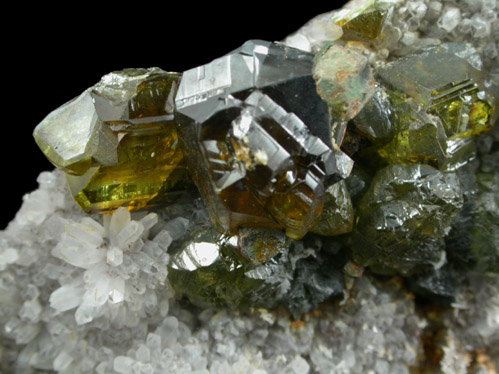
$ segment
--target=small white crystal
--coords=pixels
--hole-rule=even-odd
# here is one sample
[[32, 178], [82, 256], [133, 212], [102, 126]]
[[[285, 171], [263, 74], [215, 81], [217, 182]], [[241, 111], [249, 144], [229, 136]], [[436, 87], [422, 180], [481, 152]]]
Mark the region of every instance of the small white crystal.
[[125, 282], [122, 278], [118, 277], [115, 277], [111, 279], [110, 284], [109, 286], [111, 291], [109, 293], [109, 301], [112, 303], [118, 303], [123, 301], [125, 297]]
[[407, 46], [411, 46], [411, 45], [415, 44], [419, 37], [417, 32], [407, 31], [406, 31], [401, 39], [401, 43]]
[[173, 240], [173, 239], [169, 232], [164, 230], [163, 230], [156, 235], [153, 240], [155, 242], [165, 250], [167, 250]]
[[158, 215], [155, 213], [150, 213], [148, 214], [139, 221], [143, 224], [144, 229], [147, 230], [151, 229], [153, 226], [157, 224], [158, 220]]
[[21, 324], [15, 329], [14, 333], [16, 344], [26, 344], [33, 340], [39, 333], [41, 329], [41, 325], [38, 323], [35, 324], [31, 323], [26, 324]]
[[121, 374], [133, 374], [133, 369], [132, 367], [135, 362], [136, 361], [131, 358], [126, 356], [118, 356], [114, 359], [113, 368], [116, 372], [117, 372]]
[[301, 33], [295, 33], [291, 35], [290, 35], [284, 40], [284, 44], [285, 44], [291, 47], [302, 50], [306, 52], [311, 52], [312, 48], [311, 49], [311, 44], [307, 37]]
[[137, 350], [135, 354], [136, 358], [137, 361], [144, 362], [149, 362], [151, 357], [150, 351], [148, 347], [146, 346], [147, 345], [141, 344]]
[[33, 300], [38, 298], [40, 294], [39, 291], [38, 287], [32, 284], [28, 284], [25, 289], [22, 296], [30, 300]]
[[39, 320], [39, 317], [42, 310], [42, 308], [38, 299], [33, 299], [35, 300], [31, 300], [25, 301], [20, 311], [19, 312], [19, 317], [24, 320], [28, 320], [32, 322], [35, 322]]
[[107, 263], [110, 265], [114, 267], [121, 265], [123, 262], [123, 252], [120, 248], [116, 247], [112, 247], [107, 250]]
[[6, 249], [2, 251], [0, 249], [0, 271], [2, 271], [6, 269], [7, 265], [14, 263], [19, 259], [19, 254], [17, 249], [13, 248], [6, 248]]
[[61, 259], [74, 266], [87, 269], [93, 265], [98, 263], [104, 260], [106, 256], [106, 251], [99, 248], [93, 247], [86, 242], [79, 241], [64, 234], [62, 239], [56, 247], [52, 250], [52, 255]]
[[146, 343], [147, 347], [151, 350], [160, 350], [161, 348], [161, 336], [158, 335], [153, 333], [149, 333], [147, 336]]
[[118, 234], [131, 220], [131, 216], [129, 211], [126, 208], [122, 207], [116, 210], [113, 214], [109, 220], [109, 224], [107, 228], [108, 236], [112, 238]]
[[56, 371], [61, 371], [67, 369], [72, 362], [73, 360], [73, 356], [67, 352], [63, 350], [57, 356], [54, 360], [53, 365], [53, 369]]
[[74, 239], [78, 242], [83, 243], [87, 246], [92, 247], [97, 247], [101, 245], [103, 238], [100, 230], [82, 223], [74, 223], [66, 226], [66, 235]]
[[75, 313], [75, 320], [78, 325], [82, 325], [91, 322], [94, 318], [96, 314], [95, 308], [85, 305], [81, 304], [77, 309]]
[[471, 22], [472, 32], [474, 37], [479, 38], [487, 37], [490, 33], [490, 25], [480, 14], [476, 14], [472, 17]]
[[85, 217], [81, 219], [81, 223], [89, 228], [94, 230], [96, 232], [102, 237], [106, 236], [105, 235], [105, 230], [103, 226], [93, 219], [89, 217]]
[[102, 273], [98, 279], [96, 279], [95, 283], [88, 288], [83, 297], [83, 304], [91, 307], [95, 307], [100, 306], [106, 303], [112, 290], [111, 287], [111, 279], [106, 273]]
[[460, 22], [461, 18], [461, 12], [459, 8], [453, 7], [446, 7], [443, 12], [438, 22], [438, 26], [447, 32], [450, 32], [456, 28]]
[[291, 373], [298, 374], [307, 374], [310, 370], [310, 366], [300, 355], [296, 355], [286, 368], [287, 372], [291, 374]]
[[64, 285], [54, 291], [50, 296], [49, 300], [50, 306], [60, 312], [63, 312], [74, 308], [78, 306], [82, 301], [85, 290], [82, 282], [74, 282], [69, 284]]
[[409, 2], [408, 5], [408, 10], [415, 18], [419, 20], [423, 19], [426, 13], [428, 8], [426, 4], [422, 1], [417, 1], [415, 2]]

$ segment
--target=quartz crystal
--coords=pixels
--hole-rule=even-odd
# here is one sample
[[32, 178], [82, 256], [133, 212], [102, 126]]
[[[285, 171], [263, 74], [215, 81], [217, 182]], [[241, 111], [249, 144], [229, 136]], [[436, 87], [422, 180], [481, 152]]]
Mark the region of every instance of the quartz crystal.
[[146, 69], [127, 69], [104, 76], [100, 82], [87, 90], [77, 98], [51, 113], [38, 125], [34, 132], [35, 139], [42, 150], [52, 163], [65, 171], [69, 188], [77, 204], [87, 212], [106, 212], [125, 206], [132, 210], [145, 208], [163, 203], [186, 184], [186, 171], [183, 165], [183, 154], [180, 148], [176, 127], [173, 117], [175, 95], [181, 75], [176, 73], [168, 73], [156, 68]]
[[288, 237], [302, 238], [318, 218], [322, 210], [325, 188], [349, 174], [352, 162], [346, 156], [338, 158], [332, 149], [331, 128], [327, 107], [317, 94], [312, 76], [313, 55], [277, 44], [251, 40], [235, 51], [208, 64], [188, 71], [184, 73], [176, 100], [178, 120], [191, 175], [209, 209], [211, 220], [221, 232], [235, 233], [237, 227], [265, 227], [273, 229], [284, 228]]

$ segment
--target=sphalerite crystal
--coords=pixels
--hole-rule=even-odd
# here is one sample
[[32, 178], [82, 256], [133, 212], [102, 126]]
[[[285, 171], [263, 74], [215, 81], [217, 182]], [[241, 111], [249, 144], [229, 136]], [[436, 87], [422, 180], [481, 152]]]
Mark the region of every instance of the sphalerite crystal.
[[443, 173], [427, 165], [415, 164], [408, 166], [396, 164], [382, 169], [376, 174], [358, 206], [358, 220], [354, 234], [353, 255], [354, 260], [363, 266], [372, 266], [375, 271], [388, 273], [396, 271], [405, 274], [412, 272], [415, 268], [438, 263], [443, 257], [443, 247], [440, 240], [463, 205], [462, 191], [457, 176], [451, 173]]
[[[304, 243], [290, 239], [284, 240], [284, 234], [272, 233], [267, 229], [250, 229], [240, 228], [238, 236], [228, 237], [221, 234], [212, 228], [200, 223], [194, 231], [188, 233], [174, 244], [168, 274], [169, 281], [177, 292], [186, 295], [193, 304], [202, 307], [246, 308], [250, 307], [273, 308], [281, 305], [297, 318], [304, 313], [311, 311], [328, 298], [342, 295], [344, 288], [341, 269], [345, 261], [344, 256], [328, 252], [327, 246], [319, 237], [312, 237]], [[248, 248], [266, 237], [274, 246], [274, 251], [280, 253], [264, 262], [252, 261], [242, 256], [242, 251], [247, 256]]]
[[[497, 234], [497, 147], [499, 135], [487, 135], [497, 119], [498, 88], [488, 75], [490, 67], [482, 61], [483, 50], [466, 42], [427, 42], [409, 49], [410, 29], [400, 40], [401, 26], [392, 22], [394, 2], [373, 0], [359, 7], [320, 17], [290, 39], [308, 51], [259, 40], [251, 40], [225, 56], [180, 74], [154, 69], [128, 69], [106, 75], [100, 82], [49, 115], [35, 130], [35, 139], [51, 162], [64, 170], [75, 201], [87, 212], [109, 212], [126, 205], [130, 210], [166, 205], [166, 215], [176, 211], [170, 201], [189, 185], [188, 171], [206, 207], [200, 208], [192, 190], [181, 200], [183, 215], [167, 223], [180, 233], [170, 246], [169, 279], [175, 290], [200, 307], [284, 307], [296, 318], [333, 296], [346, 293], [367, 267], [372, 273], [405, 276], [410, 290], [424, 297], [436, 297], [449, 306], [463, 279], [461, 270], [488, 274], [499, 273]], [[412, 4], [409, 13], [420, 16], [427, 6]], [[390, 55], [390, 44], [400, 41], [401, 49]]]
[[237, 50], [206, 65], [184, 72], [176, 100], [178, 121], [191, 174], [208, 208], [212, 221], [220, 231], [234, 233], [238, 227], [265, 227], [273, 229], [284, 228], [288, 237], [301, 238], [306, 234], [320, 216], [324, 202], [325, 189], [331, 184], [349, 175], [352, 161], [340, 151], [332, 149], [332, 131], [327, 106], [319, 97], [312, 76], [313, 55], [278, 44], [260, 41], [250, 41]]
[[175, 95], [181, 75], [177, 73], [169, 73], [157, 68], [145, 69], [127, 69], [104, 76], [100, 82], [47, 116], [34, 131], [35, 140], [50, 161], [65, 172], [70, 191], [78, 205], [87, 212], [110, 212], [121, 206], [126, 206], [131, 210], [146, 208], [163, 203], [171, 197], [172, 191], [184, 188], [188, 181], [173, 115]]

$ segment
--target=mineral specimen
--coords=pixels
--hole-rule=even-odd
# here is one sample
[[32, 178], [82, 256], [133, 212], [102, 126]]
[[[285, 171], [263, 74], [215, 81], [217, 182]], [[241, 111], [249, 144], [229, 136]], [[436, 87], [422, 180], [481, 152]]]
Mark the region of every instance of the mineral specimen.
[[353, 258], [359, 264], [372, 267], [375, 271], [383, 273], [392, 273], [396, 271], [406, 275], [425, 266], [439, 263], [444, 255], [443, 246], [439, 241], [445, 234], [452, 221], [459, 212], [463, 203], [462, 191], [457, 176], [451, 173], [443, 173], [429, 166], [418, 164], [407, 166], [396, 164], [378, 171], [359, 205], [358, 220], [353, 238], [354, 246]]
[[[113, 73], [72, 101], [49, 115], [36, 129], [35, 138], [46, 155], [64, 171], [78, 201], [87, 211], [109, 212], [104, 217], [83, 215], [66, 192], [61, 170], [40, 174], [39, 189], [27, 195], [17, 216], [0, 235], [0, 372], [5, 373], [35, 373], [39, 372], [117, 374], [198, 373], [358, 373], [493, 374], [499, 366], [499, 213], [499, 129], [496, 125], [499, 69], [497, 1], [354, 0], [341, 11], [322, 14], [280, 44], [252, 40], [224, 57], [180, 75], [155, 69], [134, 69]], [[179, 190], [186, 174], [182, 161], [184, 151], [192, 177], [200, 189]], [[148, 210], [161, 200], [166, 204], [152, 212], [128, 212], [142, 207]]]
[[186, 170], [183, 164], [183, 154], [179, 146], [176, 124], [173, 120], [174, 100], [181, 74], [165, 72], [157, 68], [145, 69], [129, 69], [108, 74], [98, 83], [73, 100], [48, 115], [37, 127], [34, 132], [35, 140], [52, 163], [65, 171], [70, 190], [77, 204], [87, 212], [106, 212], [125, 206], [132, 210], [155, 206], [168, 200], [175, 189], [180, 189], [187, 183]]
[[382, 33], [387, 20], [390, 17], [393, 10], [393, 5], [388, 1], [367, 1], [360, 8], [346, 9], [331, 18], [342, 27], [343, 32], [342, 39], [347, 40], [352, 40], [367, 41], [377, 39]]
[[284, 228], [288, 237], [302, 238], [318, 218], [322, 210], [325, 187], [348, 175], [351, 168], [351, 161], [346, 157], [336, 157], [332, 149], [331, 128], [327, 107], [317, 94], [312, 76], [312, 55], [282, 45], [259, 41], [250, 41], [237, 50], [206, 65], [184, 72], [176, 100], [178, 121], [191, 175], [209, 209], [211, 220], [220, 231], [234, 233], [238, 227], [251, 227]]
[[316, 56], [316, 60], [313, 69], [313, 76], [316, 82], [318, 92], [321, 97], [328, 105], [332, 113], [332, 117], [341, 122], [350, 120], [358, 114], [366, 103], [373, 95], [375, 91], [375, 83], [372, 70], [366, 57], [353, 50], [334, 44], [332, 44]]
[[259, 235], [273, 235], [278, 244], [274, 249], [278, 254], [260, 265], [254, 261], [250, 261], [239, 255], [242, 246], [248, 247], [247, 231], [237, 237], [226, 238], [212, 228], [195, 230], [184, 238], [171, 259], [168, 276], [170, 282], [176, 291], [188, 297], [193, 304], [202, 307], [220, 307], [234, 309], [253, 307], [274, 308], [280, 305], [286, 309], [296, 318], [314, 309], [322, 302], [334, 296], [342, 295], [344, 288], [342, 278], [341, 268], [345, 260], [343, 255], [327, 255], [321, 239], [317, 238], [315, 243], [310, 244], [294, 241], [286, 243], [280, 241], [276, 234], [264, 232]]

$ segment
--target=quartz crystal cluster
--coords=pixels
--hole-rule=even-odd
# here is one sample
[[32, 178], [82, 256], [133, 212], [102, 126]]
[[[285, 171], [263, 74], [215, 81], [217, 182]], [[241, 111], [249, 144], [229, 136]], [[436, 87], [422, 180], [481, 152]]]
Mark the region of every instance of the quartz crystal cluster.
[[0, 373], [87, 373], [112, 374], [201, 373], [255, 373], [494, 374], [499, 370], [499, 128], [496, 124], [499, 99], [498, 6], [495, 0], [371, 0], [350, 2], [342, 9], [317, 16], [281, 43], [253, 40], [214, 61], [179, 74], [156, 69], [127, 69], [109, 74], [78, 97], [49, 114], [36, 128], [33, 136], [43, 152], [59, 170], [40, 174], [39, 189], [25, 196], [22, 208], [0, 237]]

